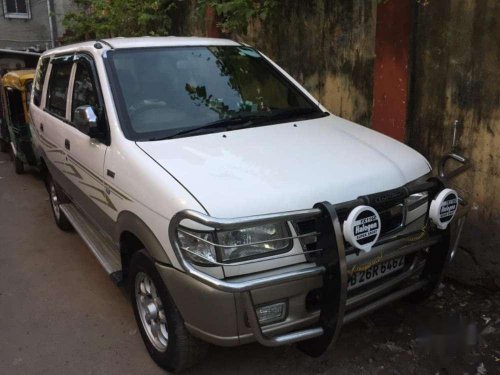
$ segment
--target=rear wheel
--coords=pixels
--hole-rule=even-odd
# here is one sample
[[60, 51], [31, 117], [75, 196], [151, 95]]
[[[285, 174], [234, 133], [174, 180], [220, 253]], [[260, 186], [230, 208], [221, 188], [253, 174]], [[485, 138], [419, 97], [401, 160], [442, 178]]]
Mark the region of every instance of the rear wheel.
[[149, 353], [155, 362], [161, 367], [171, 372], [179, 372], [197, 363], [205, 356], [208, 346], [209, 345], [195, 338], [187, 331], [182, 317], [155, 267], [153, 262], [143, 249], [132, 256], [129, 277], [129, 285], [134, 313], [142, 338]]
[[47, 187], [49, 194], [50, 202], [54, 218], [57, 225], [61, 230], [65, 231], [69, 231], [73, 229], [73, 227], [60, 207], [61, 203], [64, 203], [62, 198], [62, 194], [58, 190], [58, 189], [50, 175], [47, 175]]

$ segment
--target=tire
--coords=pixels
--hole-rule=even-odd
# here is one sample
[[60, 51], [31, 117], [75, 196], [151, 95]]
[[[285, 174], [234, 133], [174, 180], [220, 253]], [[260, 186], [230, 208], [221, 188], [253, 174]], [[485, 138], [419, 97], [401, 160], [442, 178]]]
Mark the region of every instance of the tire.
[[208, 344], [201, 341], [192, 336], [187, 330], [181, 315], [153, 263], [145, 250], [140, 250], [132, 256], [129, 272], [129, 289], [135, 318], [145, 345], [152, 359], [162, 368], [170, 372], [179, 372], [193, 366], [204, 358], [208, 348]]
[[14, 163], [15, 173], [21, 175], [19, 174], [23, 174], [25, 170], [24, 168], [24, 164], [18, 157], [14, 157]]
[[438, 243], [430, 247], [426, 262], [420, 278], [428, 281], [427, 285], [423, 288], [405, 297], [406, 301], [413, 304], [419, 304], [424, 302], [429, 299], [440, 285], [449, 254], [449, 250], [451, 245], [449, 231], [448, 231], [444, 240], [440, 243]]
[[66, 203], [67, 199], [62, 195], [53, 180], [49, 173], [48, 173], [46, 184], [49, 195], [49, 199], [51, 206], [54, 219], [57, 225], [61, 230], [66, 231], [72, 231], [73, 227], [65, 215], [59, 207], [61, 203]]

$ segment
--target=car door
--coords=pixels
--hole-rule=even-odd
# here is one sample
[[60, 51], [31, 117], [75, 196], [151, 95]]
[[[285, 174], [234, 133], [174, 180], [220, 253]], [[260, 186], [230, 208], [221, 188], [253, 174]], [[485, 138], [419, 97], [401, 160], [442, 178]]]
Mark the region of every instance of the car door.
[[[72, 166], [74, 173], [71, 177], [73, 188], [71, 193], [76, 204], [106, 232], [110, 235], [112, 223], [110, 217], [106, 212], [117, 210], [109, 196], [107, 187], [104, 182], [103, 175], [104, 162], [109, 138], [103, 99], [100, 91], [100, 87], [93, 59], [87, 54], [76, 55], [72, 71], [70, 87], [70, 99], [68, 103], [68, 122], [64, 142], [68, 158], [68, 164]], [[78, 127], [75, 121], [75, 110], [82, 106], [90, 106], [97, 115], [99, 126], [101, 130], [99, 139], [91, 137]]]
[[42, 103], [43, 111], [39, 111], [35, 109], [32, 111], [39, 142], [46, 162], [50, 172], [56, 183], [60, 186], [67, 192], [71, 191], [72, 186], [71, 177], [75, 172], [69, 163], [64, 143], [68, 126], [67, 112], [68, 94], [70, 81], [73, 65], [73, 55], [67, 56], [62, 56], [51, 59], [49, 65], [47, 72], [48, 79], [45, 98], [45, 102]]
[[45, 82], [49, 65], [50, 57], [46, 56], [40, 59], [36, 70], [30, 106], [29, 105], [30, 117], [30, 131], [32, 138], [32, 143], [35, 150], [35, 154], [40, 155], [42, 154], [42, 147], [40, 139], [40, 135], [42, 124], [43, 110], [42, 97], [44, 93]]

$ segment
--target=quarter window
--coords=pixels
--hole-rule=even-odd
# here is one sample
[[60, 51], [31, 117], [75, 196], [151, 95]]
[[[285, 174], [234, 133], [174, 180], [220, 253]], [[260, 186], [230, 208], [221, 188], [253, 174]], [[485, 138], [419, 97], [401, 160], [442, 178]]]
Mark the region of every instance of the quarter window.
[[72, 64], [66, 63], [61, 63], [52, 65], [52, 71], [50, 76], [47, 97], [47, 103], [46, 107], [49, 112], [61, 117], [65, 117], [68, 88]]
[[29, 0], [3, 0], [3, 4], [4, 16], [6, 18], [18, 18], [27, 19], [31, 18], [31, 16]]
[[72, 107], [71, 114], [72, 120], [75, 109], [81, 106], [92, 106], [96, 113], [99, 105], [96, 87], [94, 82], [92, 73], [90, 69], [86, 63], [78, 63], [75, 78], [73, 90]]
[[48, 57], [41, 59], [38, 68], [37, 67], [34, 83], [33, 97], [33, 101], [36, 106], [40, 106], [42, 94], [43, 86], [48, 65], [49, 59]]

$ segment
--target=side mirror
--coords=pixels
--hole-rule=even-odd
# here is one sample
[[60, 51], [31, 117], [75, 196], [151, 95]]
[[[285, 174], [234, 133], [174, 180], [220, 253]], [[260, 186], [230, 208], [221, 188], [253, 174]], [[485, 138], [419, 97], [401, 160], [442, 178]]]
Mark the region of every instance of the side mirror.
[[98, 124], [98, 118], [92, 106], [88, 105], [83, 105], [85, 106], [80, 106], [75, 109], [73, 117], [73, 121], [77, 129], [88, 135], [93, 138], [97, 134]]

